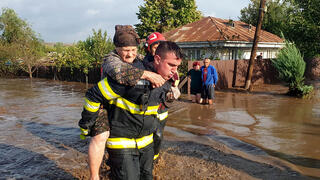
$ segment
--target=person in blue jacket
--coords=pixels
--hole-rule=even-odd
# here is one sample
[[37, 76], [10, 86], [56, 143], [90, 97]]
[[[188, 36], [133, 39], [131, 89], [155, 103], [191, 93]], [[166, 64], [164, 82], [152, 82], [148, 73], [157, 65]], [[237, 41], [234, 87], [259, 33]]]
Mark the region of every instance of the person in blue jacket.
[[201, 97], [203, 100], [203, 104], [210, 104], [210, 106], [213, 102], [214, 96], [214, 90], [218, 80], [218, 74], [214, 66], [210, 65], [210, 59], [206, 58], [204, 61], [204, 66], [201, 67], [202, 88], [201, 93]]

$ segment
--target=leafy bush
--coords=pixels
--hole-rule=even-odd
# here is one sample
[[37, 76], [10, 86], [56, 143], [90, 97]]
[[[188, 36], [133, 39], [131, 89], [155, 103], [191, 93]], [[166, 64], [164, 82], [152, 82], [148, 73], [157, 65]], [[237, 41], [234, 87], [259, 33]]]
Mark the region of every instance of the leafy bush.
[[12, 62], [12, 61], [4, 59], [0, 59], [0, 77], [4, 76], [8, 77], [9, 76], [16, 76], [18, 74], [19, 70], [20, 69], [18, 64], [16, 62]]
[[71, 73], [74, 68], [79, 69], [86, 74], [88, 74], [90, 68], [97, 67], [101, 66], [102, 59], [105, 55], [109, 53], [114, 47], [114, 46], [110, 38], [107, 38], [107, 32], [102, 33], [101, 28], [97, 32], [93, 29], [93, 36], [89, 36], [85, 41], [78, 41], [77, 44], [68, 47], [60, 48], [62, 52], [58, 52], [53, 55], [52, 59], [54, 59], [58, 71], [63, 67], [67, 67], [71, 68]]
[[73, 45], [75, 46], [72, 46], [65, 48], [63, 52], [59, 54], [56, 54], [55, 59], [56, 57], [56, 66], [58, 69], [59, 72], [62, 67], [67, 67], [71, 68], [71, 72], [72, 72], [74, 68], [79, 69], [85, 73], [86, 75], [88, 72], [89, 68], [92, 68], [92, 64], [89, 62], [93, 62], [94, 60], [93, 61], [94, 58], [89, 55], [88, 52], [83, 49], [77, 45]]
[[273, 60], [272, 61], [273, 66], [276, 68], [279, 74], [279, 79], [287, 83], [289, 90], [288, 95], [300, 97], [302, 97], [312, 92], [313, 88], [312, 86], [308, 86], [304, 84], [304, 74], [306, 66], [306, 64], [299, 50], [294, 43], [292, 43], [289, 41], [285, 40], [285, 48], [281, 49], [278, 55], [277, 59]]

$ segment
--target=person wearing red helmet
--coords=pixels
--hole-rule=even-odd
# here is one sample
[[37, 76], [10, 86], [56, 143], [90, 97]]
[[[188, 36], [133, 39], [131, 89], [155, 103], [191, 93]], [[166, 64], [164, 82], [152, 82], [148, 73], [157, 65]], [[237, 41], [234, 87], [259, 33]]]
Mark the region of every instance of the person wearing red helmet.
[[146, 55], [144, 59], [145, 62], [152, 62], [154, 59], [155, 52], [161, 41], [166, 41], [165, 37], [160, 33], [158, 32], [154, 32], [149, 35], [146, 40]]
[[[167, 119], [168, 115], [168, 109], [169, 107], [166, 102], [163, 102], [160, 106], [159, 110], [158, 111], [158, 118], [159, 116], [160, 125], [157, 129], [156, 134], [155, 132], [153, 137], [154, 141], [154, 154], [155, 152], [154, 160], [157, 160], [160, 152], [161, 146], [163, 139], [163, 134]], [[156, 51], [158, 47], [161, 42], [166, 41], [165, 37], [160, 33], [158, 32], [154, 32], [149, 35], [146, 40], [146, 53], [147, 53], [143, 61], [144, 61], [145, 64], [149, 64], [153, 62]], [[173, 75], [170, 80], [172, 85], [171, 90], [171, 92], [166, 95], [169, 100], [167, 101], [171, 101], [178, 98], [181, 94], [177, 86], [178, 86], [179, 82], [179, 75], [177, 71], [173, 74]]]
[[[166, 41], [165, 37], [160, 33], [158, 32], [154, 32], [149, 35], [146, 40], [146, 53], [147, 53], [143, 61], [146, 63], [152, 62], [154, 61], [154, 57], [156, 50], [159, 45], [160, 42], [162, 41]], [[172, 79], [174, 82], [173, 87], [177, 87], [179, 83], [179, 75], [177, 71], [172, 78]], [[177, 93], [180, 97], [180, 92], [178, 92]]]

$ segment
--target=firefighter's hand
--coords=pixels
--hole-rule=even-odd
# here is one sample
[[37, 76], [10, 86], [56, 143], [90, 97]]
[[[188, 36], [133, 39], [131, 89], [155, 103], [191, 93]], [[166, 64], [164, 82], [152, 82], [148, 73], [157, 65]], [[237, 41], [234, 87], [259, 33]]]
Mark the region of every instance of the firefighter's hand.
[[81, 139], [83, 140], [86, 139], [86, 135], [87, 137], [89, 133], [88, 129], [86, 129], [80, 128], [81, 131], [80, 138]]
[[151, 82], [153, 88], [161, 87], [166, 81], [166, 80], [162, 78], [162, 76], [156, 73], [149, 71], [144, 71], [143, 75], [142, 75], [141, 79], [145, 79]]

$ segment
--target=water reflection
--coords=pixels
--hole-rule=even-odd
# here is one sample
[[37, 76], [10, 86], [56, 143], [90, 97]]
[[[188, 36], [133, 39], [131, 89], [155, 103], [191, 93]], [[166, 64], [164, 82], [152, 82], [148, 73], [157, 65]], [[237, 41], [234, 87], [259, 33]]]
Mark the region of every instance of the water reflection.
[[206, 105], [201, 105], [193, 103], [186, 103], [189, 105], [178, 106], [171, 108], [170, 111], [169, 116], [167, 124], [170, 126], [177, 127], [186, 131], [189, 131], [196, 134], [200, 134], [204, 135], [209, 133], [213, 133], [214, 129], [212, 127], [212, 123], [214, 120], [216, 116], [216, 114], [214, 106]]

